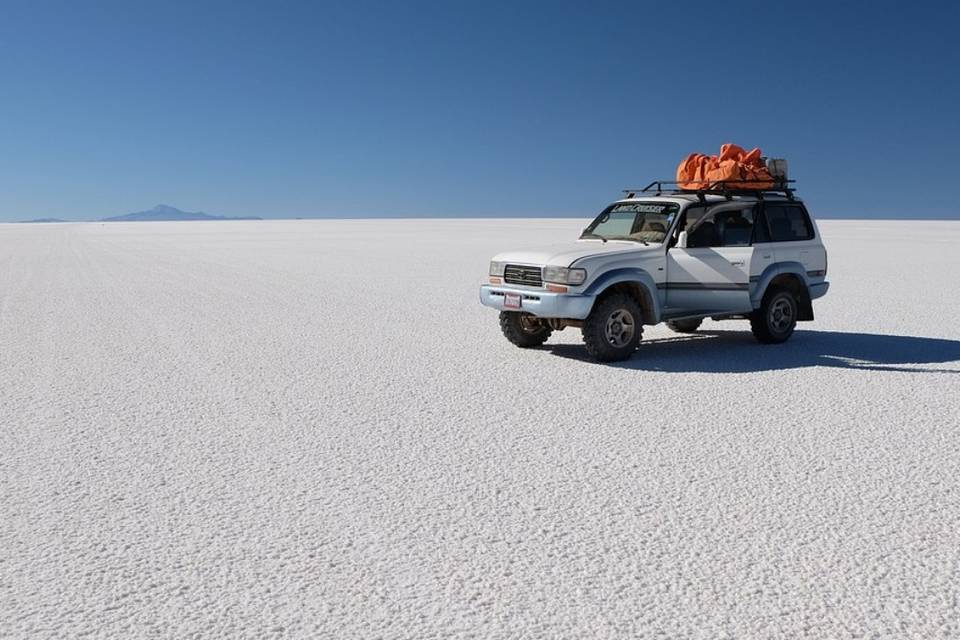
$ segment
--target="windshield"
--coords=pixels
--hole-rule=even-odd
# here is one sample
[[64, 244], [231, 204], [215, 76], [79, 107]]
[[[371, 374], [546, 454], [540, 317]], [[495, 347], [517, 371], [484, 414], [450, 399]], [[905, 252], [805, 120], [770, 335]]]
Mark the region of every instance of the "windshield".
[[625, 240], [645, 243], [663, 243], [675, 216], [679, 210], [679, 205], [672, 203], [631, 202], [614, 204], [603, 211], [584, 231], [581, 238], [599, 238], [605, 240]]

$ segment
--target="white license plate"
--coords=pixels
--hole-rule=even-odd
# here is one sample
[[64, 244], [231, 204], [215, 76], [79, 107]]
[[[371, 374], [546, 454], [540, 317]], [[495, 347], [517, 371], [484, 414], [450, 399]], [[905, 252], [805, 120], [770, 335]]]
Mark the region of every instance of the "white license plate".
[[514, 294], [506, 293], [504, 296], [504, 306], [507, 308], [512, 308], [517, 309], [521, 308], [521, 294]]

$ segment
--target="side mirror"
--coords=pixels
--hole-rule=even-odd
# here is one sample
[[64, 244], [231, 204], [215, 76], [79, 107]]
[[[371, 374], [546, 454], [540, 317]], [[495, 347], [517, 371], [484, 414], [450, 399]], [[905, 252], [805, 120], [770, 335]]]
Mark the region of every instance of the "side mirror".
[[683, 249], [687, 248], [687, 242], [688, 236], [686, 231], [681, 231], [678, 236], [678, 238], [676, 246]]

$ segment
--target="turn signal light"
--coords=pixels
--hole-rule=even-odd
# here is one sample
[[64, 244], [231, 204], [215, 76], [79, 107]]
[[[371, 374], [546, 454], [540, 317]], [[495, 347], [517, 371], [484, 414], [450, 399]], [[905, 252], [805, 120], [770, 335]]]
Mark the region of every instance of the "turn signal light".
[[566, 293], [569, 289], [566, 287], [548, 283], [546, 286], [546, 289], [551, 292], [558, 293]]
[[501, 284], [502, 282], [502, 278], [496, 277], [490, 277], [488, 281], [492, 284]]

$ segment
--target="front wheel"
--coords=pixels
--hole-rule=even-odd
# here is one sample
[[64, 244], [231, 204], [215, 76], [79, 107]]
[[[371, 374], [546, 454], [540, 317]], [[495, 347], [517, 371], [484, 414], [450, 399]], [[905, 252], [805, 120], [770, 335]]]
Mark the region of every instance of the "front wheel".
[[619, 293], [609, 296], [599, 301], [584, 322], [582, 329], [583, 338], [587, 351], [595, 360], [603, 362], [620, 361], [629, 358], [636, 349], [642, 335], [642, 311], [639, 304], [632, 296]]
[[527, 313], [508, 311], [500, 311], [499, 321], [502, 333], [513, 344], [522, 348], [529, 348], [542, 345], [548, 339], [552, 332], [549, 326], [543, 324], [534, 316]]
[[750, 316], [751, 328], [754, 336], [760, 343], [771, 344], [781, 343], [790, 338], [795, 329], [798, 315], [799, 306], [795, 297], [790, 291], [783, 289], [775, 289], [766, 293], [759, 309], [755, 310]]

